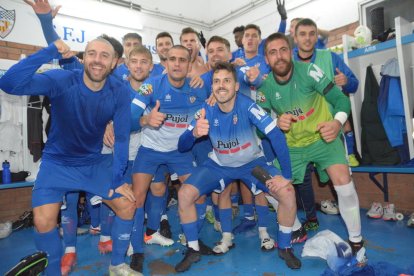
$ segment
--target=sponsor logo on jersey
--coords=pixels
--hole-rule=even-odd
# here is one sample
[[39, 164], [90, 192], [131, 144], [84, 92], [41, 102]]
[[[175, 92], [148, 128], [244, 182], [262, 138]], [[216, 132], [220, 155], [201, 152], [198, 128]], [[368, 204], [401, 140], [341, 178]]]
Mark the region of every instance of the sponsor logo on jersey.
[[146, 84], [142, 84], [138, 91], [138, 93], [144, 96], [145, 96], [149, 95], [153, 93], [153, 88], [151, 84], [145, 83]]
[[251, 146], [252, 145], [251, 142], [248, 142], [243, 145], [240, 145], [240, 143], [238, 139], [237, 138], [234, 140], [224, 141], [218, 140], [217, 143], [216, 147], [214, 147], [214, 150], [220, 154], [230, 154], [239, 152], [240, 150], [244, 150]]
[[307, 112], [306, 113], [302, 111], [303, 110], [299, 107], [295, 107], [292, 111], [288, 111], [285, 113], [290, 114], [292, 114], [296, 116], [299, 121], [300, 121], [304, 120], [315, 112], [314, 108], [312, 108]]
[[262, 103], [266, 101], [266, 98], [264, 94], [262, 93], [264, 92], [258, 91], [256, 95], [256, 102], [260, 102]]
[[16, 18], [15, 14], [15, 10], [7, 10], [0, 6], [0, 37], [3, 39], [9, 35], [13, 28], [15, 24], [15, 20]]
[[240, 144], [237, 138], [234, 140], [230, 140], [225, 142], [220, 140], [217, 141], [217, 144], [216, 148], [219, 149], [228, 149], [236, 147]]
[[196, 97], [194, 96], [190, 96], [189, 99], [190, 103], [194, 103], [196, 99]]
[[236, 125], [238, 121], [238, 117], [237, 114], [234, 114], [233, 117], [233, 124]]
[[171, 95], [170, 94], [166, 94], [164, 101], [167, 102], [171, 102]]
[[166, 114], [166, 119], [167, 121], [171, 121], [177, 123], [189, 122], [188, 121], [188, 115], [182, 115], [180, 114], [176, 115], [170, 114]]

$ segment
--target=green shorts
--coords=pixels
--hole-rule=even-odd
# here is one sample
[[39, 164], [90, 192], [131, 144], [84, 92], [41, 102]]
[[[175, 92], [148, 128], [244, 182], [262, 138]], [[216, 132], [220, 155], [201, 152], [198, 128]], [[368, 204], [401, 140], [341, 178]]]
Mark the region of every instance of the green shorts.
[[302, 184], [306, 172], [306, 168], [309, 163], [313, 163], [318, 171], [319, 177], [321, 182], [327, 182], [329, 178], [326, 172], [326, 168], [336, 164], [343, 164], [348, 165], [344, 145], [339, 136], [334, 142], [326, 143], [323, 139], [304, 147], [297, 147], [289, 148], [290, 157], [291, 159], [293, 179], [293, 184]]

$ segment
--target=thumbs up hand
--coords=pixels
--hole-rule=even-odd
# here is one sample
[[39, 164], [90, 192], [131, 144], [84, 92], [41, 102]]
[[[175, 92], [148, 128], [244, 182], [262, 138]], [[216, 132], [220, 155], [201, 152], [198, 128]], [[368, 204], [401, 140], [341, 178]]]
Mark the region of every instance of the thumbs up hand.
[[157, 128], [161, 126], [166, 117], [165, 113], [159, 112], [160, 107], [160, 103], [158, 99], [156, 102], [156, 104], [151, 111], [147, 116], [147, 121], [146, 119], [147, 125], [148, 125], [152, 127]]
[[195, 128], [193, 129], [193, 133], [194, 137], [198, 138], [203, 136], [208, 135], [209, 129], [209, 123], [207, 119], [205, 118], [206, 114], [205, 115], [205, 110], [203, 107], [200, 112], [200, 118], [198, 119], [197, 120]]
[[336, 69], [336, 74], [334, 78], [334, 82], [336, 85], [341, 87], [346, 85], [348, 80], [347, 79], [346, 75], [341, 72], [337, 67]]

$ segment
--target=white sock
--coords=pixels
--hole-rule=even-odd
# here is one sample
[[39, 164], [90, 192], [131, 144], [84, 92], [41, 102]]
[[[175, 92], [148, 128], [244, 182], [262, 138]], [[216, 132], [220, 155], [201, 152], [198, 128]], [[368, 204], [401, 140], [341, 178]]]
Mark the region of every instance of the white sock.
[[195, 251], [199, 251], [200, 250], [198, 240], [194, 241], [189, 241], [188, 243], [188, 247], [189, 247], [195, 250]]
[[108, 236], [100, 235], [100, 242], [106, 242], [110, 240], [111, 240], [111, 236]]
[[302, 226], [302, 225], [297, 216], [296, 214], [295, 219], [292, 229], [294, 230], [292, 231], [296, 231], [299, 230]]
[[72, 247], [66, 247], [65, 250], [65, 254], [70, 253], [76, 253], [76, 248], [71, 246]]
[[161, 216], [161, 221], [166, 220], [168, 220], [168, 216], [165, 214]]
[[279, 231], [281, 231], [283, 233], [287, 234], [292, 232], [292, 227], [282, 226], [284, 225], [279, 225]]
[[334, 187], [337, 193], [338, 197], [338, 202], [340, 213], [346, 225], [348, 232], [349, 236], [349, 240], [353, 242], [359, 242], [362, 240], [361, 231], [361, 227], [360, 210], [358, 196], [356, 192], [354, 184], [352, 180], [349, 184], [341, 185], [335, 185]]
[[259, 238], [262, 240], [266, 238], [270, 238], [270, 237], [267, 231], [267, 227], [258, 227], [259, 233]]
[[231, 245], [232, 245], [232, 233], [230, 232], [225, 232], [223, 233], [222, 234], [222, 241], [223, 241], [228, 244]]

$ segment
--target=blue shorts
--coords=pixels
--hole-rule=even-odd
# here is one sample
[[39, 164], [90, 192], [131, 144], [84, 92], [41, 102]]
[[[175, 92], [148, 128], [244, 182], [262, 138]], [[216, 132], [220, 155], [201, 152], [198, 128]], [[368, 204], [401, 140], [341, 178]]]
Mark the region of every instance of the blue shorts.
[[133, 173], [144, 173], [152, 175], [156, 174], [158, 168], [162, 165], [166, 165], [169, 172], [175, 172], [180, 176], [192, 173], [193, 167], [193, 155], [189, 152], [181, 153], [177, 151], [165, 152], [161, 152], [141, 146], [138, 151], [137, 157], [134, 162], [133, 169]]
[[221, 166], [214, 162], [213, 160], [209, 159], [199, 167], [195, 168], [192, 174], [184, 183], [195, 186], [199, 191], [199, 196], [208, 194], [214, 191], [219, 193], [223, 191], [228, 185], [236, 180], [241, 180], [247, 185], [254, 195], [256, 195], [262, 192], [267, 192], [269, 191], [265, 184], [256, 179], [252, 174], [252, 170], [257, 166], [261, 166], [269, 172], [269, 174], [273, 176], [281, 174], [279, 170], [272, 165], [267, 164], [265, 157], [261, 157], [240, 167], [229, 167]]
[[192, 153], [194, 157], [194, 160], [198, 166], [204, 163], [208, 158], [209, 153], [212, 152], [213, 148], [212, 147], [211, 142], [208, 136], [197, 139], [192, 149]]
[[[59, 165], [47, 160], [41, 161], [40, 168], [33, 188], [32, 197], [32, 208], [48, 204], [62, 202], [63, 197], [67, 192], [76, 191], [84, 191], [91, 194], [100, 196], [105, 199], [109, 199], [108, 195], [112, 182], [112, 154], [106, 154], [108, 155], [103, 155], [102, 160], [95, 164], [86, 166], [79, 166], [79, 167]], [[112, 198], [121, 196], [118, 193], [112, 197]]]

